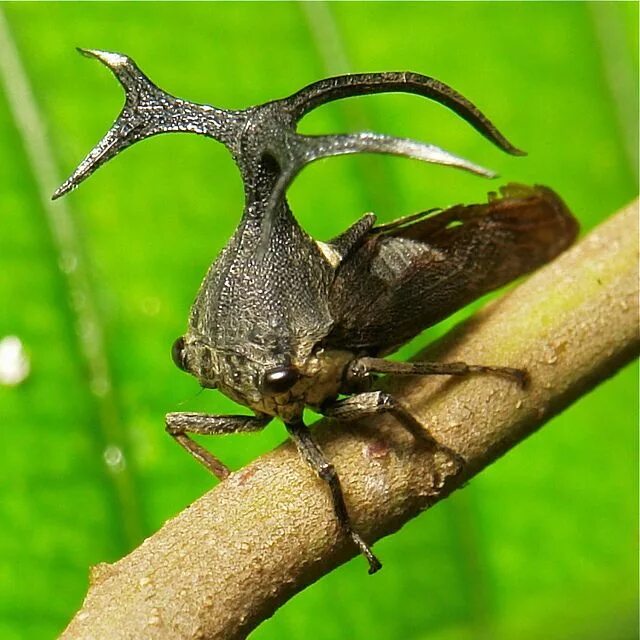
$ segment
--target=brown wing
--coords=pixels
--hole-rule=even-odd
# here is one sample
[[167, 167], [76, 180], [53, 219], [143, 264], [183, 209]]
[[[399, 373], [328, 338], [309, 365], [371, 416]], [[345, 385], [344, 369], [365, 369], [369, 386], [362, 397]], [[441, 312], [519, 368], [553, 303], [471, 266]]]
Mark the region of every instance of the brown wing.
[[366, 240], [352, 253], [345, 258], [336, 275], [330, 298], [334, 327], [326, 340], [329, 345], [376, 353], [391, 351], [423, 330], [448, 316], [480, 296], [503, 285], [551, 260], [570, 245], [577, 235], [578, 223], [558, 196], [545, 186], [527, 187], [511, 184], [501, 189], [501, 195], [490, 194], [488, 204], [459, 205], [427, 217], [416, 216], [370, 230]]

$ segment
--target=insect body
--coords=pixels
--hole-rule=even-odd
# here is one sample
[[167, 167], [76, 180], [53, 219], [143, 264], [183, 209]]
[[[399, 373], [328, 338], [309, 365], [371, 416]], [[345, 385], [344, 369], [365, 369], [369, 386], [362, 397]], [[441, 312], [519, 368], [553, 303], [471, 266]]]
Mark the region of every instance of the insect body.
[[100, 165], [131, 144], [157, 133], [175, 131], [199, 133], [225, 143], [241, 171], [245, 190], [245, 207], [239, 226], [204, 278], [190, 315], [188, 329], [173, 345], [172, 354], [175, 365], [195, 376], [203, 387], [217, 389], [254, 411], [250, 416], [168, 413], [166, 430], [220, 479], [230, 474], [227, 468], [187, 434], [217, 434], [261, 430], [274, 416], [282, 419], [304, 459], [329, 486], [339, 524], [367, 558], [371, 573], [381, 567], [369, 546], [351, 526], [338, 477], [303, 422], [303, 409], [308, 405], [324, 415], [347, 421], [389, 411], [419, 440], [448, 452], [410, 412], [390, 395], [371, 387], [377, 374], [404, 375], [494, 373], [524, 384], [524, 372], [513, 368], [459, 363], [397, 363], [383, 358], [423, 330], [479, 296], [552, 259], [572, 242], [577, 230], [576, 222], [553, 191], [510, 185], [486, 204], [459, 206], [434, 214], [422, 213], [378, 227], [369, 213], [327, 244], [314, 240], [299, 226], [286, 201], [284, 192], [304, 165], [323, 157], [362, 152], [390, 153], [460, 168], [490, 177], [492, 173], [432, 145], [371, 133], [307, 136], [296, 133], [296, 122], [311, 109], [334, 99], [378, 92], [405, 91], [436, 99], [459, 114], [487, 138], [509, 153], [520, 154], [471, 103], [451, 88], [431, 78], [411, 73], [358, 74], [326, 79], [306, 87], [290, 97], [240, 111], [227, 111], [178, 99], [157, 88], [127, 56], [93, 50], [82, 51], [108, 65], [124, 87], [127, 100], [113, 127], [54, 195], [54, 199], [74, 188]]

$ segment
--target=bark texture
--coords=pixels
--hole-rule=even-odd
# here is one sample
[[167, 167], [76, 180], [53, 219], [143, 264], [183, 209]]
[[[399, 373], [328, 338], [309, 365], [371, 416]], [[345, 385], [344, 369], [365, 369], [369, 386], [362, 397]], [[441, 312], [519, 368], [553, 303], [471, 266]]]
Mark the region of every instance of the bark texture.
[[[609, 220], [565, 254], [481, 312], [417, 358], [526, 367], [532, 380], [526, 392], [504, 378], [482, 375], [460, 379], [427, 377], [390, 381], [395, 395], [407, 404], [440, 441], [462, 454], [469, 461], [462, 473], [456, 475], [448, 456], [419, 447], [392, 418], [382, 417], [353, 427], [323, 422], [317, 429], [318, 440], [342, 479], [349, 510], [358, 531], [370, 542], [390, 533], [430, 505], [444, 497], [638, 354], [639, 347], [637, 201]], [[133, 552], [115, 564], [94, 567], [85, 603], [61, 637], [67, 640], [97, 638], [198, 638], [234, 640], [245, 636], [297, 592], [357, 553], [355, 548], [339, 533], [328, 492], [288, 443], [237, 472], [170, 521]], [[367, 580], [366, 563], [362, 559], [362, 580]]]

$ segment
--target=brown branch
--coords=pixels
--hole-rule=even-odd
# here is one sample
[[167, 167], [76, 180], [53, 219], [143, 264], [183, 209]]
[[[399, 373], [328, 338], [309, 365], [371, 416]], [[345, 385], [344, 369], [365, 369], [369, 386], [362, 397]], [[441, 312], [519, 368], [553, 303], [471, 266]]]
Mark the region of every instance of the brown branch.
[[[380, 418], [355, 427], [324, 423], [318, 430], [319, 441], [342, 477], [349, 509], [358, 530], [371, 542], [396, 530], [408, 520], [455, 489], [580, 396], [634, 357], [638, 350], [638, 289], [637, 206], [635, 202], [512, 292], [498, 300], [423, 355], [421, 359], [441, 359], [525, 367], [531, 375], [531, 387], [522, 392], [511, 381], [480, 375], [462, 380], [426, 378], [394, 383], [394, 390], [441, 440], [470, 461], [463, 474], [455, 476], [447, 456], [420, 449], [392, 419]], [[95, 567], [86, 601], [62, 637], [66, 639], [111, 638], [242, 638], [299, 590], [357, 553], [337, 528], [328, 493], [288, 443], [239, 471], [197, 501], [118, 563]], [[364, 560], [362, 580], [367, 579]]]

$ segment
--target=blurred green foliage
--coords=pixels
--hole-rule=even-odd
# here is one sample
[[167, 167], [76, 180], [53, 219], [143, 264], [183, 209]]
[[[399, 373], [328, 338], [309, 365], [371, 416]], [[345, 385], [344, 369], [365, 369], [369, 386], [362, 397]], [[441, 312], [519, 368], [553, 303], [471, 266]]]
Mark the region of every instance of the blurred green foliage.
[[[0, 638], [53, 638], [82, 602], [90, 564], [115, 560], [212, 485], [212, 479], [163, 433], [163, 415], [174, 409], [237, 412], [237, 407], [216, 392], [199, 393], [196, 381], [175, 369], [168, 356], [169, 345], [184, 329], [190, 304], [207, 266], [231, 235], [242, 208], [241, 183], [223, 147], [194, 136], [161, 136], [136, 146], [103, 168], [67, 200], [83, 252], [78, 263], [98, 310], [113, 386], [101, 400], [91, 390], [68, 284], [63, 272], [25, 136], [7, 106], [17, 78], [5, 78], [0, 87], [0, 336], [17, 335], [29, 351], [33, 371], [23, 385], [0, 388], [2, 470], [0, 481]], [[514, 143], [530, 152], [523, 160], [503, 155], [448, 111], [417, 97], [386, 95], [332, 104], [305, 118], [301, 130], [314, 133], [367, 129], [429, 141], [499, 171], [505, 180], [552, 185], [567, 201], [587, 231], [637, 194], [637, 3], [373, 3], [93, 3], [5, 4], [2, 9], [48, 137], [60, 180], [68, 174], [104, 132], [121, 107], [121, 90], [107, 71], [73, 52], [76, 45], [129, 53], [156, 83], [178, 96], [239, 109], [288, 94], [326, 75], [351, 71], [412, 70], [442, 79], [476, 102]], [[469, 487], [375, 546], [385, 570], [369, 579], [359, 557], [299, 595], [254, 633], [254, 638], [312, 637], [318, 639], [632, 638], [637, 637], [637, 368], [630, 367], [597, 389], [481, 475]], [[430, 207], [483, 198], [491, 185], [474, 176], [396, 158], [351, 157], [322, 162], [306, 170], [289, 193], [293, 208], [312, 236], [327, 240], [369, 209], [384, 220]], [[283, 427], [275, 422], [262, 434], [222, 438], [208, 443], [231, 467], [241, 466], [285, 438]], [[108, 435], [99, 408], [105, 401], [116, 411], [117, 428]], [[103, 451], [111, 444], [124, 451], [124, 462], [108, 468]], [[451, 326], [467, 310], [414, 342], [409, 353]]]

